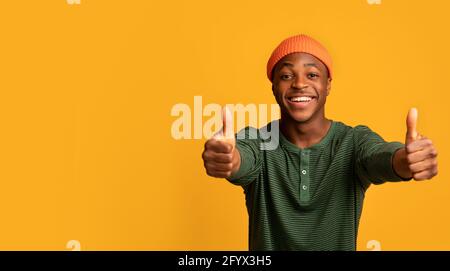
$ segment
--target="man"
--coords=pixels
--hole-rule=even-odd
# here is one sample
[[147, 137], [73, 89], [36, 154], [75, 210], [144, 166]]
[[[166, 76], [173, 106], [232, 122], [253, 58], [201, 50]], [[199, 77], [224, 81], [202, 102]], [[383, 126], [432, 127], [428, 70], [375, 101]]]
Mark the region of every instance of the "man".
[[[267, 75], [272, 84], [273, 95], [280, 107], [281, 117], [279, 121], [279, 146], [273, 150], [260, 149], [260, 143], [264, 141], [257, 130], [258, 138], [237, 140], [233, 137], [215, 137], [207, 141], [202, 157], [207, 174], [214, 177], [227, 178], [231, 183], [243, 186], [249, 218], [249, 250], [355, 250], [358, 227], [365, 192], [370, 185], [388, 182], [432, 179], [437, 173], [437, 151], [430, 140], [418, 134], [416, 130], [417, 110], [411, 109], [408, 114], [405, 144], [398, 142], [387, 142], [366, 126], [351, 127], [325, 117], [325, 102], [330, 92], [333, 73], [331, 57], [325, 48], [317, 41], [306, 35], [298, 35], [286, 39], [274, 50], [267, 64]], [[232, 128], [225, 119], [222, 134], [228, 134]], [[253, 128], [245, 128], [242, 133], [249, 135]]]

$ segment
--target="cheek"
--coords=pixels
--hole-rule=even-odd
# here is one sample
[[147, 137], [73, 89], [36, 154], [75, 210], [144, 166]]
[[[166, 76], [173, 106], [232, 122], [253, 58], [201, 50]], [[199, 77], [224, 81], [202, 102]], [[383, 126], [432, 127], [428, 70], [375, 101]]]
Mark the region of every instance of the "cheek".
[[323, 96], [327, 96], [328, 92], [327, 87], [327, 83], [325, 82], [321, 82], [315, 85], [315, 89], [317, 92], [321, 97], [322, 98]]
[[282, 88], [282, 86], [278, 85], [276, 87], [272, 87], [272, 92], [277, 101], [281, 101], [283, 96], [284, 92]]
[[281, 93], [279, 92], [275, 92], [274, 94], [276, 101], [278, 104], [282, 104], [283, 98], [281, 97], [283, 97]]
[[326, 94], [325, 94], [321, 95], [321, 96], [318, 102], [319, 105], [322, 106], [326, 103], [326, 98], [327, 98]]
[[318, 107], [320, 108], [325, 106], [327, 98], [327, 96], [326, 92], [323, 93], [322, 94], [321, 92], [320, 97], [318, 101]]
[[321, 106], [325, 104], [327, 97], [327, 91], [326, 86], [320, 85], [319, 87], [318, 85], [316, 89], [315, 87], [315, 90], [317, 93], [319, 97], [317, 101], [318, 105]]

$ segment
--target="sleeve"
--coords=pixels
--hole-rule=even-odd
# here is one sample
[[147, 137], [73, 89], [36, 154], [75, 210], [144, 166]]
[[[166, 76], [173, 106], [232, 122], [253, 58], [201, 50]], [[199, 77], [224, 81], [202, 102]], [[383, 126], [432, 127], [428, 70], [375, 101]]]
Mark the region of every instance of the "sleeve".
[[258, 178], [261, 169], [262, 161], [262, 152], [260, 149], [261, 140], [257, 129], [250, 127], [246, 127], [239, 132], [236, 136], [236, 147], [241, 155], [241, 160], [240, 169], [227, 179], [231, 183], [236, 185], [245, 186], [251, 183]]
[[381, 184], [387, 182], [394, 182], [410, 180], [411, 179], [403, 179], [395, 173], [393, 166], [393, 158], [396, 151], [404, 147], [404, 144], [397, 142], [386, 142], [383, 138], [366, 126], [360, 126], [355, 126], [355, 141], [356, 159], [355, 166], [356, 173], [365, 187], [367, 187], [371, 184]]

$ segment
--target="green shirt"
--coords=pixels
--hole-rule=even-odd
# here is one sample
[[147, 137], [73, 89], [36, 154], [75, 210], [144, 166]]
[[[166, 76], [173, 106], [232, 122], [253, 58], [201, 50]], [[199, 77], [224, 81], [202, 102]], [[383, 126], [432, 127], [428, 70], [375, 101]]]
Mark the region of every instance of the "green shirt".
[[[365, 191], [372, 184], [379, 184], [389, 181], [400, 181], [404, 180], [395, 173], [392, 166], [392, 161], [395, 151], [405, 146], [399, 142], [386, 142], [377, 134], [365, 126], [350, 127], [341, 122], [333, 121], [329, 130], [319, 143], [307, 148], [300, 148], [287, 140], [280, 131], [278, 147], [273, 150], [261, 150], [260, 145], [267, 137], [261, 137], [261, 130], [247, 127], [238, 134], [247, 136], [243, 140], [237, 137], [236, 146], [241, 156], [241, 165], [239, 170], [228, 179], [232, 184], [243, 186], [249, 218], [249, 250], [356, 250], [356, 240]], [[258, 135], [249, 139], [251, 133]], [[270, 130], [271, 122], [265, 128]]]

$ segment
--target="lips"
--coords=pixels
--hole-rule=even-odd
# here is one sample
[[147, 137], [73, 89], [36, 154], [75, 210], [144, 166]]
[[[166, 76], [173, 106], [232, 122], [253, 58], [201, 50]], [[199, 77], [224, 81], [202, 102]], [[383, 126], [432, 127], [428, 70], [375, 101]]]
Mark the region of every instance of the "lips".
[[308, 105], [312, 103], [312, 101], [316, 99], [316, 97], [312, 96], [303, 95], [299, 95], [297, 96], [293, 96], [287, 97], [287, 99], [288, 103], [296, 107], [303, 108], [307, 107]]
[[313, 98], [314, 97], [304, 96], [298, 96], [300, 97], [295, 97], [287, 98], [292, 102], [308, 102], [312, 100]]

